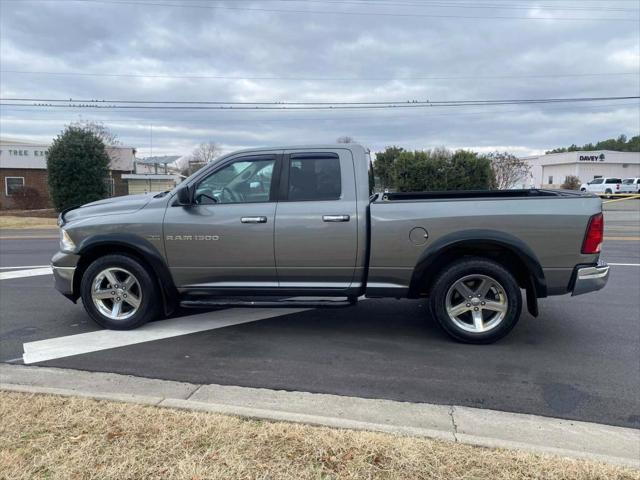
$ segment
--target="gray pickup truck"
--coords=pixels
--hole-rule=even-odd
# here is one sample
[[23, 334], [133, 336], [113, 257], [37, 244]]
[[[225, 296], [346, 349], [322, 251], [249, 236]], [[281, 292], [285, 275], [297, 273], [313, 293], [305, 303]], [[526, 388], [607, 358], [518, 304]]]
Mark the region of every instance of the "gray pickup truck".
[[52, 260], [56, 288], [75, 302], [80, 297], [89, 315], [100, 325], [112, 329], [130, 329], [182, 307], [209, 307], [219, 305], [290, 305], [295, 302], [315, 305], [354, 305], [359, 297], [428, 298], [430, 313], [450, 336], [468, 343], [490, 343], [509, 333], [520, 317], [525, 289], [528, 310], [534, 316], [538, 314], [537, 299], [550, 295], [581, 294], [605, 287], [610, 269], [598, 260], [604, 229], [600, 198], [585, 192], [535, 190], [425, 192], [421, 193], [372, 193], [369, 153], [357, 144], [247, 149], [226, 155], [191, 176], [170, 192], [107, 199], [64, 211], [59, 218], [61, 248]]

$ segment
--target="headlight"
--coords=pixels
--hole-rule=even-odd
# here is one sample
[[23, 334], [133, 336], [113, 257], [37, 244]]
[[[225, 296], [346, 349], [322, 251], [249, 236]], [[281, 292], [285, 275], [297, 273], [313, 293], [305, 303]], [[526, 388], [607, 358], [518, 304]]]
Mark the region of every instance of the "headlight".
[[60, 228], [60, 247], [61, 251], [66, 252], [73, 252], [75, 248], [75, 244], [67, 232], [62, 228]]

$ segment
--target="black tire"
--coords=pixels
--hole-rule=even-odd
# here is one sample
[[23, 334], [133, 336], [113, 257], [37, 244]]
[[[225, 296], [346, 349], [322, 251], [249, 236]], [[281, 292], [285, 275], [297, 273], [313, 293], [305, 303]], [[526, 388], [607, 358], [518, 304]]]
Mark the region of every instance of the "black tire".
[[[80, 287], [81, 298], [86, 311], [96, 323], [105, 328], [116, 330], [128, 330], [136, 328], [157, 317], [161, 301], [161, 297], [157, 284], [146, 266], [134, 257], [122, 254], [114, 254], [101, 257], [91, 263], [82, 276]], [[107, 269], [111, 268], [123, 270], [132, 274], [138, 282], [134, 289], [141, 297], [137, 311], [125, 319], [112, 319], [102, 314], [92, 299], [92, 290], [94, 282], [98, 276]], [[133, 306], [126, 305], [133, 311]]]
[[608, 196], [606, 198], [610, 199], [611, 197], [612, 199], [611, 194], [613, 193], [611, 189], [606, 189], [604, 194]]
[[[491, 260], [479, 257], [468, 257], [457, 261], [444, 268], [438, 275], [434, 282], [429, 297], [429, 304], [432, 314], [446, 333], [460, 342], [476, 344], [489, 344], [501, 339], [513, 329], [520, 317], [522, 306], [522, 294], [514, 276], [501, 265]], [[498, 292], [502, 299], [506, 298], [503, 318], [487, 331], [479, 332], [468, 331], [457, 324], [449, 315], [447, 311], [447, 295], [459, 295], [459, 293], [450, 291], [457, 282], [466, 277], [477, 275], [479, 279], [487, 277], [496, 281], [502, 288], [495, 287], [485, 295], [496, 297]], [[473, 328], [472, 309], [479, 310], [481, 315], [486, 315], [489, 319], [497, 318], [498, 314], [490, 311], [483, 312], [483, 307], [476, 308], [470, 303], [469, 311], [459, 316], [464, 318], [457, 321], [466, 326], [464, 320], [468, 318], [471, 323], [467, 328]], [[473, 285], [473, 277], [468, 281]], [[485, 299], [488, 305], [490, 299]], [[491, 324], [490, 320], [487, 325]]]

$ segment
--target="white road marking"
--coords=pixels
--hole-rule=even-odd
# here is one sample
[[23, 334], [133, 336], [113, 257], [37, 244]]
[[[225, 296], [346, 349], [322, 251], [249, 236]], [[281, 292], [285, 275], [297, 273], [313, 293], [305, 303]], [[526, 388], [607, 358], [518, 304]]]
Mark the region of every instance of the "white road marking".
[[21, 269], [25, 269], [44, 268], [50, 266], [48, 265], [31, 265], [27, 266], [14, 266], [0, 267], [0, 270], [8, 270]]
[[608, 265], [613, 266], [640, 266], [640, 263], [608, 263]]
[[231, 326], [305, 311], [310, 309], [264, 308], [238, 308], [205, 313], [179, 318], [149, 323], [137, 329], [127, 331], [103, 330], [31, 342], [23, 344], [23, 362], [28, 364], [120, 347]]
[[20, 270], [0, 273], [0, 280], [12, 279], [17, 278], [37, 276], [44, 275], [49, 275], [53, 273], [51, 267], [45, 267], [43, 268], [39, 268], [24, 270]]

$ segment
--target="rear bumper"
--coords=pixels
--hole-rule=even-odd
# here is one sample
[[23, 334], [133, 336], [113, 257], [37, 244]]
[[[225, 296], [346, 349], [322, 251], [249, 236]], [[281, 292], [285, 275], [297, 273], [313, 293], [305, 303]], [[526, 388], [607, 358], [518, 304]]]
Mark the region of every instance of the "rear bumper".
[[605, 263], [600, 263], [595, 266], [590, 266], [578, 267], [576, 270], [575, 280], [572, 291], [572, 296], [579, 295], [599, 290], [605, 287], [609, 277], [609, 266]]

